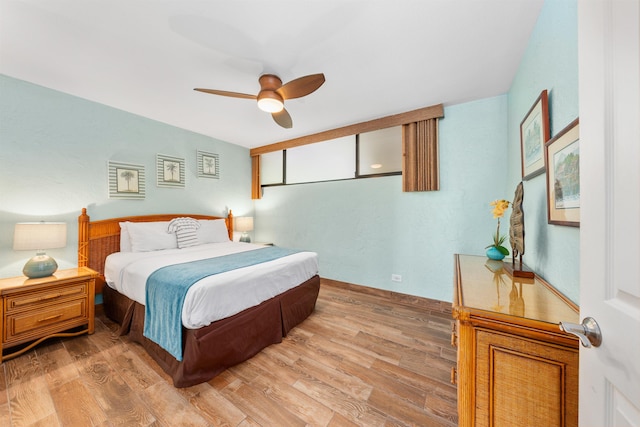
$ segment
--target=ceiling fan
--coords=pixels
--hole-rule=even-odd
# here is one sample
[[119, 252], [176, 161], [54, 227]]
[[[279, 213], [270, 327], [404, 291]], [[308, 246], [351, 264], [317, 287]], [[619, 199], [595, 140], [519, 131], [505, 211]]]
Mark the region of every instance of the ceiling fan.
[[194, 90], [211, 94], [239, 98], [252, 99], [256, 99], [260, 109], [266, 112], [270, 112], [275, 122], [283, 128], [292, 128], [292, 118], [284, 107], [284, 100], [299, 98], [310, 94], [317, 90], [325, 81], [324, 74], [320, 73], [301, 77], [291, 81], [283, 85], [281, 80], [278, 76], [271, 74], [265, 74], [259, 77], [260, 88], [260, 92], [256, 95], [210, 89], [196, 88]]

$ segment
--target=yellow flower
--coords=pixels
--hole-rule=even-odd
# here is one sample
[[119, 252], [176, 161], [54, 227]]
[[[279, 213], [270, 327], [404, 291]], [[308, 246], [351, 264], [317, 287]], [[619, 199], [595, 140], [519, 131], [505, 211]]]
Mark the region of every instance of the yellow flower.
[[510, 202], [506, 200], [502, 199], [500, 200], [496, 200], [490, 203], [491, 204], [489, 205], [494, 207], [493, 212], [493, 217], [495, 218], [499, 218], [503, 217], [505, 211], [509, 208]]

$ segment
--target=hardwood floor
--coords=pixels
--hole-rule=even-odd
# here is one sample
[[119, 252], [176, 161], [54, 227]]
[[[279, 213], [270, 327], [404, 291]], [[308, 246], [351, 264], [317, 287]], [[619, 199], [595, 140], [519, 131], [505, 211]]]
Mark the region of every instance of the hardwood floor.
[[96, 317], [96, 334], [46, 342], [21, 356], [0, 364], [0, 425], [9, 426], [309, 426], [457, 426], [456, 387], [450, 384], [450, 373], [456, 354], [450, 343], [451, 323], [451, 304], [323, 280], [315, 312], [279, 344], [272, 345], [248, 361], [226, 371], [207, 383], [184, 389], [174, 389], [170, 380], [140, 346], [112, 333], [118, 327], [101, 313]]

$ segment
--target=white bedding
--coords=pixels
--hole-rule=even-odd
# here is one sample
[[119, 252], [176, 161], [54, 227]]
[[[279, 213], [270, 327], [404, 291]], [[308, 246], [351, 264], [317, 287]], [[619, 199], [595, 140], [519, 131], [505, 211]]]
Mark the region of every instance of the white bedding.
[[[317, 254], [312, 252], [301, 252], [275, 260], [207, 277], [194, 284], [187, 293], [182, 314], [182, 323], [186, 328], [195, 329], [206, 326], [212, 322], [234, 315], [245, 309], [259, 304], [294, 287], [318, 274], [318, 261]], [[148, 252], [119, 252], [109, 255], [105, 262], [105, 276], [107, 284], [112, 288], [145, 306], [145, 291], [146, 281], [149, 275], [162, 266], [220, 256], [260, 248], [261, 245], [233, 242], [207, 244], [181, 249], [171, 249]]]

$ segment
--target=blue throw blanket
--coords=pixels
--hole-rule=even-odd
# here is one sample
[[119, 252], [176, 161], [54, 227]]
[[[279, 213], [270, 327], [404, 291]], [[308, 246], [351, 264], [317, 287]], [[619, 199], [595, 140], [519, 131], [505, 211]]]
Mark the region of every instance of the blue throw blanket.
[[144, 332], [144, 336], [155, 342], [175, 357], [178, 361], [182, 361], [182, 310], [187, 291], [195, 283], [205, 277], [232, 270], [270, 261], [296, 253], [301, 251], [272, 246], [249, 251], [162, 267], [151, 274], [147, 280], [146, 287], [146, 298]]

